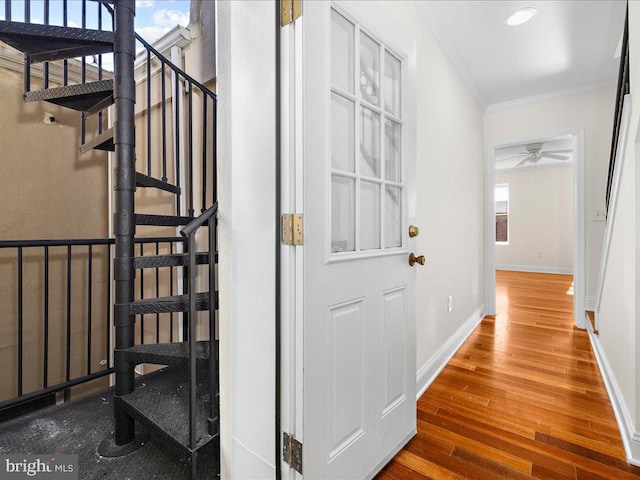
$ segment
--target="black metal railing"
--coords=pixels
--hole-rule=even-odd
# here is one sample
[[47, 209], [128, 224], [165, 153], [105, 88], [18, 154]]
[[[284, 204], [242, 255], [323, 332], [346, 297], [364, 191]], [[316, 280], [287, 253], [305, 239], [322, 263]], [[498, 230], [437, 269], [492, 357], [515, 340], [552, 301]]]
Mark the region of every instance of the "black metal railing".
[[[193, 217], [198, 207], [201, 213], [215, 201], [213, 193], [216, 183], [215, 158], [216, 94], [178, 67], [136, 33], [136, 40], [143, 47], [138, 57], [143, 59], [144, 69], [143, 77], [137, 70], [137, 83], [144, 86], [144, 101], [139, 103], [142, 107], [138, 117], [139, 132], [144, 141], [137, 143], [146, 150], [139, 157], [138, 171], [143, 171], [149, 176], [177, 186], [184, 185], [187, 192], [180, 191], [177, 195], [176, 205], [180, 212], [183, 194], [186, 214]], [[194, 118], [199, 115], [202, 128], [194, 131]], [[180, 178], [183, 171], [187, 178]], [[169, 113], [172, 120], [167, 121]], [[195, 184], [199, 176], [199, 185]]]
[[[111, 314], [112, 306], [111, 263], [113, 239], [70, 239], [66, 240], [20, 240], [0, 241], [0, 288], [3, 300], [0, 310], [0, 323], [3, 333], [0, 351], [0, 358], [5, 368], [0, 384], [0, 409], [4, 409], [82, 384], [113, 373], [112, 362]], [[136, 238], [141, 254], [173, 253], [177, 245], [186, 242], [182, 237]], [[164, 288], [173, 292], [174, 284], [172, 268], [166, 275], [157, 268], [149, 268], [140, 273], [141, 283], [146, 275], [155, 280], [156, 284], [147, 285], [158, 293]], [[152, 341], [159, 342], [162, 336], [173, 342], [177, 326], [172, 313], [166, 325], [161, 325], [161, 317], [156, 318], [155, 330]], [[145, 343], [144, 328], [142, 321], [137, 335], [141, 343]]]
[[608, 213], [609, 208], [610, 198], [616, 159], [616, 155], [619, 139], [623, 109], [625, 95], [630, 93], [629, 47], [628, 42], [628, 9], [626, 12], [623, 34], [619, 72], [615, 108], [613, 131], [606, 191], [606, 209]]
[[[208, 225], [208, 247], [210, 258], [208, 265], [209, 327], [210, 350], [209, 357], [209, 379], [210, 395], [209, 434], [214, 435], [218, 433], [219, 429], [218, 415], [219, 411], [218, 396], [219, 387], [218, 380], [218, 359], [219, 351], [216, 339], [216, 311], [217, 291], [215, 270], [216, 266], [217, 218], [218, 202], [209, 208], [183, 228], [181, 232], [188, 242], [188, 283], [189, 309], [188, 314], [189, 330], [188, 334], [189, 348], [189, 447], [195, 452], [197, 435], [196, 422], [197, 415], [196, 408], [196, 343], [197, 333], [196, 328], [197, 322], [196, 293], [196, 255], [197, 251], [196, 236], [199, 229], [203, 226]], [[192, 458], [192, 468], [195, 468], [195, 463]]]

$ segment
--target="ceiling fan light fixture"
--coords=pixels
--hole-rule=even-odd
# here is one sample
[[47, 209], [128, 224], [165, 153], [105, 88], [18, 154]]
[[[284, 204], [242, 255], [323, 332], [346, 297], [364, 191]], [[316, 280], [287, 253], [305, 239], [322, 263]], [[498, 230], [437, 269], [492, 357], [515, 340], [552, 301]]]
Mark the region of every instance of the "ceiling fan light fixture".
[[518, 26], [523, 24], [531, 20], [536, 16], [538, 12], [535, 8], [531, 7], [520, 9], [510, 14], [505, 20], [506, 24], [510, 26]]

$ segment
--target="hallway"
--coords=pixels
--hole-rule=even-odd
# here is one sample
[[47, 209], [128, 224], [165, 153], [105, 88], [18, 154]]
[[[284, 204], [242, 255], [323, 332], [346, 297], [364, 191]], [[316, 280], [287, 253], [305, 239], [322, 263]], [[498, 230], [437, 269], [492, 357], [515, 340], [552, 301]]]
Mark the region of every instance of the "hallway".
[[418, 402], [418, 433], [376, 478], [380, 480], [405, 479], [515, 479], [526, 478], [555, 479], [640, 479], [640, 469], [627, 463], [614, 415], [586, 331], [575, 329], [572, 313], [571, 276], [561, 275], [496, 271], [497, 313], [496, 318], [486, 317], [470, 336]]

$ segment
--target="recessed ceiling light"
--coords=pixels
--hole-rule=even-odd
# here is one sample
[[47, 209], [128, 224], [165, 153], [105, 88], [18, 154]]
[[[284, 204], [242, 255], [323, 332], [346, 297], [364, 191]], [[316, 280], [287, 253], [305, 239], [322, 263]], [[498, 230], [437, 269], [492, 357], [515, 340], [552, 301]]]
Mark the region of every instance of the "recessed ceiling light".
[[516, 26], [521, 25], [529, 21], [535, 17], [538, 13], [536, 9], [532, 7], [528, 7], [516, 11], [511, 14], [506, 18], [505, 22], [510, 26]]

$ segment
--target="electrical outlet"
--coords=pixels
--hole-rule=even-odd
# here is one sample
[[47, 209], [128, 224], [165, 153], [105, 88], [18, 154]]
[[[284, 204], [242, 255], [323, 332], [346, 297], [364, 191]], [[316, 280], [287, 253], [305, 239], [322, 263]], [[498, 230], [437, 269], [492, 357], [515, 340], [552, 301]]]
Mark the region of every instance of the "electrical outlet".
[[450, 294], [450, 296], [448, 296], [448, 312], [452, 312], [453, 306], [453, 298]]

